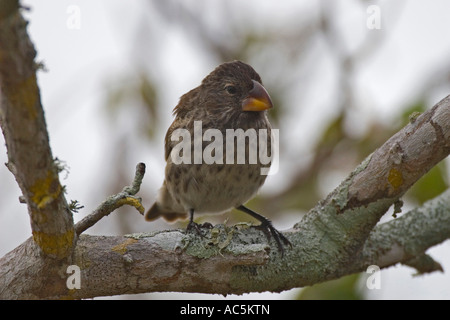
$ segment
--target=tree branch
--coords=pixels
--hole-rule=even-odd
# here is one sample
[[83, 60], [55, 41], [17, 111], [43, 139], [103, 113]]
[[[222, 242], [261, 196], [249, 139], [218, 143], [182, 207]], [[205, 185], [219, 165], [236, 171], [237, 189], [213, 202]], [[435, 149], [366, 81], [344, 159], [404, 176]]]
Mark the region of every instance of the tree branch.
[[[288, 250], [283, 260], [278, 256], [276, 248], [264, 245], [264, 235], [251, 228], [232, 232], [218, 225], [202, 239], [192, 238], [177, 231], [158, 233], [153, 235], [118, 239], [114, 247], [127, 248], [122, 254], [129, 263], [126, 269], [131, 270], [135, 264], [150, 267], [144, 273], [134, 270], [129, 273], [148, 285], [145, 289], [136, 285], [138, 292], [164, 290], [190, 292], [238, 293], [260, 291], [278, 291], [312, 284], [337, 278], [343, 275], [364, 270], [370, 264], [378, 263], [383, 267], [399, 262], [406, 263], [415, 257], [422, 256], [427, 248], [450, 238], [449, 210], [445, 210], [449, 202], [447, 193], [431, 204], [391, 222], [378, 227], [371, 233], [379, 219], [404, 193], [413, 184], [432, 167], [448, 155], [450, 151], [450, 95], [402, 129], [369, 157], [335, 190], [328, 197], [309, 212], [287, 235], [293, 244], [293, 250]], [[175, 260], [176, 269], [160, 284], [149, 285], [151, 279], [158, 279], [161, 274], [167, 274], [145, 259], [135, 259], [135, 254], [141, 256], [143, 248], [159, 248], [167, 263]], [[256, 253], [265, 255], [262, 265], [260, 255], [257, 262], [243, 266], [228, 265], [229, 274], [220, 274], [224, 282], [217, 281], [217, 271], [207, 274], [206, 270], [223, 270], [229, 257]], [[197, 257], [196, 263], [199, 267], [205, 263], [211, 269], [204, 269], [198, 274], [182, 262], [185, 255]], [[436, 213], [435, 219], [428, 218], [426, 232], [422, 226], [426, 217], [422, 211], [431, 211]], [[390, 228], [396, 228], [389, 238], [383, 233]], [[379, 234], [391, 242], [379, 241]], [[385, 244], [386, 247], [375, 246], [374, 243]], [[213, 265], [211, 257], [221, 265]], [[423, 246], [413, 246], [417, 241]], [[412, 234], [410, 226], [416, 226]], [[89, 270], [85, 274], [89, 279]]]
[[139, 191], [145, 171], [145, 163], [139, 163], [136, 167], [135, 177], [131, 186], [126, 187], [119, 193], [108, 198], [89, 215], [75, 225], [75, 230], [78, 237], [83, 232], [94, 225], [96, 223], [102, 218], [108, 215], [118, 208], [126, 204], [135, 207], [142, 216], [144, 212], [144, 208], [141, 203], [141, 199], [137, 197], [134, 197]]
[[435, 271], [442, 271], [442, 267], [430, 257], [423, 254], [427, 249], [444, 241], [450, 238], [450, 189], [439, 196], [429, 201], [419, 208], [414, 209], [405, 214], [401, 217], [379, 225], [375, 228], [366, 242], [363, 249], [360, 254], [355, 257], [354, 271], [362, 270], [367, 265], [373, 264], [382, 267], [387, 267], [399, 262], [417, 269], [419, 273]]
[[[386, 267], [400, 262], [417, 268], [420, 273], [441, 269], [440, 265], [424, 253], [428, 248], [450, 238], [450, 196], [448, 192], [395, 220], [376, 226], [383, 214], [424, 174], [450, 153], [450, 95], [419, 117], [414, 119], [357, 167], [330, 195], [309, 212], [286, 235], [294, 246], [281, 258], [274, 243], [268, 243], [264, 233], [245, 224], [230, 227], [219, 225], [204, 231], [204, 237], [178, 230], [113, 237], [78, 235], [122, 204], [127, 203], [142, 211], [140, 199], [135, 197], [143, 175], [143, 166], [139, 167], [133, 185], [105, 202], [93, 213], [75, 227], [58, 178], [58, 167], [55, 163], [49, 146], [47, 129], [36, 80], [35, 51], [26, 32], [26, 23], [20, 14], [18, 0], [4, 0], [0, 9], [0, 122], [8, 149], [8, 167], [14, 175], [21, 189], [30, 214], [33, 237], [0, 259], [0, 299], [49, 298], [85, 298], [104, 295], [158, 291], [202, 292], [223, 294], [282, 290], [314, 284], [364, 270], [370, 263]], [[66, 284], [68, 264], [75, 264], [81, 268], [81, 289], [68, 289]]]
[[296, 227], [304, 229], [309, 228], [313, 225], [323, 225], [318, 232], [335, 243], [339, 255], [345, 262], [353, 259], [355, 255], [362, 249], [371, 231], [390, 206], [396, 203], [403, 194], [421, 177], [450, 153], [450, 96], [447, 96], [433, 107], [411, 122], [391, 138], [365, 160], [322, 202], [308, 213]]
[[0, 6], [0, 123], [5, 139], [8, 152], [8, 167], [15, 177], [22, 191], [21, 202], [27, 203], [33, 237], [0, 260], [0, 296], [7, 298], [27, 298], [46, 297], [50, 292], [54, 295], [64, 295], [67, 291], [67, 287], [55, 292], [65, 283], [63, 267], [71, 263], [78, 234], [98, 221], [101, 217], [124, 204], [131, 204], [144, 213], [139, 199], [133, 196], [139, 189], [145, 169], [143, 164], [138, 167], [137, 175], [132, 186], [126, 188], [116, 197], [104, 202], [104, 206], [98, 208], [97, 214], [79, 224], [75, 231], [72, 216], [59, 180], [60, 165], [53, 157], [49, 143], [49, 139], [36, 76], [38, 67], [34, 60], [36, 53], [26, 31], [27, 24], [20, 12], [20, 6], [17, 0], [3, 0]]
[[[0, 260], [0, 298], [25, 297], [42, 298], [85, 298], [103, 295], [164, 291], [219, 293], [223, 294], [268, 291], [278, 291], [314, 284], [364, 270], [371, 264], [387, 267], [397, 263], [415, 266], [421, 272], [439, 269], [439, 265], [433, 264], [424, 254], [428, 248], [450, 238], [450, 191], [399, 218], [375, 227], [376, 222], [399, 197], [432, 166], [444, 158], [450, 150], [450, 97], [447, 97], [395, 135], [369, 157], [337, 188], [323, 201], [314, 208], [286, 234], [294, 246], [281, 258], [274, 243], [268, 244], [264, 233], [245, 224], [229, 227], [218, 225], [212, 229], [204, 231], [204, 237], [178, 230], [110, 237], [81, 235], [74, 252], [73, 263], [81, 267], [81, 290], [67, 290], [64, 281], [53, 281], [51, 289], [46, 283], [40, 283], [48, 290], [33, 290], [18, 294], [9, 290], [12, 281], [23, 275], [24, 269], [38, 271], [41, 265], [33, 263], [33, 256], [25, 258], [22, 253], [30, 248], [32, 241], [28, 241]], [[401, 173], [401, 180], [397, 174], [392, 178], [392, 167]], [[61, 265], [60, 273], [64, 274], [66, 266]], [[358, 193], [355, 184], [361, 185]], [[364, 185], [361, 176], [366, 178]]]
[[[203, 238], [178, 230], [162, 231], [151, 234], [138, 234], [123, 236], [97, 236], [83, 235], [79, 238], [73, 262], [81, 268], [81, 290], [66, 290], [65, 295], [48, 295], [40, 298], [89, 298], [98, 296], [150, 292], [196, 292], [226, 294], [240, 294], [248, 292], [277, 291], [310, 285], [357, 272], [364, 272], [369, 265], [378, 265], [381, 269], [399, 263], [408, 264], [415, 256], [421, 259], [428, 248], [450, 238], [450, 190], [420, 208], [412, 210], [401, 217], [383, 224], [375, 228], [363, 249], [353, 260], [343, 264], [340, 256], [332, 256], [330, 251], [323, 254], [329, 256], [325, 260], [320, 250], [327, 251], [329, 244], [317, 236], [314, 242], [308, 242], [301, 231], [291, 231], [285, 233], [294, 244], [293, 249], [288, 251], [282, 260], [277, 252], [276, 244], [267, 245], [265, 235], [257, 229], [243, 226], [227, 227], [219, 224]], [[64, 292], [65, 283], [61, 283], [61, 288], [53, 288], [53, 292]]]
[[44, 255], [58, 259], [64, 259], [70, 256], [75, 243], [75, 236], [72, 217], [67, 205], [58, 176], [58, 168], [55, 164], [50, 147], [45, 118], [40, 99], [39, 89], [37, 85], [35, 57], [36, 53], [26, 31], [27, 22], [23, 19], [19, 11], [19, 5], [17, 0], [4, 0], [2, 4], [0, 16], [0, 82], [1, 92], [0, 115], [0, 123], [5, 139], [8, 152], [8, 161], [7, 166], [14, 175], [20, 187], [28, 207], [31, 223], [33, 238]]
[[[102, 289], [109, 293], [122, 294], [126, 293], [170, 291], [230, 294], [239, 294], [248, 292], [277, 291], [310, 285], [357, 272], [364, 272], [369, 265], [375, 264], [382, 268], [398, 263], [408, 262], [414, 257], [421, 256], [430, 247], [450, 238], [450, 190], [420, 208], [410, 211], [399, 218], [383, 224], [374, 230], [363, 249], [353, 260], [344, 265], [341, 257], [332, 255], [330, 251], [326, 252], [327, 260], [321, 257], [320, 250], [326, 251], [329, 246], [322, 238], [316, 237], [314, 242], [308, 242], [300, 230], [285, 233], [293, 244], [293, 249], [288, 251], [286, 257], [281, 259], [274, 244], [267, 246], [264, 233], [252, 228], [245, 228], [234, 233], [231, 242], [225, 242], [232, 229], [219, 225], [203, 239], [187, 235], [182, 231], [176, 230], [159, 232], [149, 235], [134, 235], [123, 237], [112, 237], [103, 241], [97, 238], [85, 237], [80, 239], [81, 250], [77, 251], [76, 256], [90, 262], [90, 266], [83, 271], [87, 291], [80, 290], [75, 293], [78, 297], [101, 295], [94, 286], [90, 285], [90, 279], [98, 280], [101, 272]], [[218, 234], [219, 241], [214, 241], [214, 233]], [[114, 270], [105, 275], [101, 270]], [[101, 256], [96, 248], [100, 248]]]

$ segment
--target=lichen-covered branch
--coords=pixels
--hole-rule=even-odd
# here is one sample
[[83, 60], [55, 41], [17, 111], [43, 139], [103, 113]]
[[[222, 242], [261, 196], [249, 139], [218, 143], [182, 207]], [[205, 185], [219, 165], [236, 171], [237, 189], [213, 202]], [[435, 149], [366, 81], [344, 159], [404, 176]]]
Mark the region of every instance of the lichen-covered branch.
[[38, 67], [34, 60], [36, 53], [26, 31], [27, 23], [21, 15], [21, 8], [17, 0], [3, 0], [0, 7], [0, 123], [6, 143], [8, 154], [7, 166], [14, 176], [23, 194], [20, 198], [22, 202], [27, 204], [33, 237], [0, 260], [0, 295], [5, 299], [46, 297], [50, 294], [60, 296], [66, 294], [63, 266], [71, 263], [78, 234], [92, 225], [102, 217], [98, 214], [107, 214], [124, 204], [132, 205], [142, 212], [144, 211], [139, 199], [133, 196], [138, 192], [145, 169], [143, 164], [139, 165], [133, 185], [124, 189], [118, 196], [105, 202], [108, 206], [98, 208], [97, 214], [77, 225], [75, 229], [71, 212], [64, 196], [64, 189], [60, 183], [58, 175], [61, 168], [58, 162], [53, 158], [36, 76]]
[[[374, 227], [389, 207], [396, 203], [406, 190], [433, 166], [447, 156], [450, 151], [450, 97], [446, 97], [434, 107], [410, 123], [370, 156], [335, 190], [312, 210], [286, 234], [293, 245], [284, 258], [280, 257], [274, 245], [267, 244], [264, 235], [253, 228], [236, 229], [217, 226], [200, 238], [175, 230], [146, 235], [135, 235], [131, 237], [114, 238], [114, 245], [105, 245], [104, 254], [122, 259], [128, 271], [116, 272], [129, 280], [122, 279], [118, 287], [110, 280], [109, 293], [162, 291], [211, 292], [223, 294], [268, 291], [278, 291], [317, 283], [338, 278], [344, 275], [365, 270], [369, 264], [377, 264], [383, 268], [399, 262], [415, 266], [421, 272], [440, 269], [439, 265], [424, 257], [424, 252], [430, 247], [450, 238], [450, 225], [449, 194], [445, 194], [424, 206], [388, 223]], [[92, 262], [98, 252], [92, 251], [92, 258], [88, 249], [76, 253], [81, 264], [85, 258], [93, 266]], [[99, 275], [105, 264], [98, 262], [99, 269], [85, 268], [83, 274], [88, 282], [92, 275]], [[155, 264], [142, 257], [144, 248], [151, 248], [152, 256], [166, 257]], [[192, 257], [196, 257], [195, 266], [185, 262]], [[237, 257], [246, 258], [244, 263], [235, 264]], [[123, 291], [123, 280], [132, 286]], [[87, 247], [92, 238], [83, 238]], [[253, 263], [247, 259], [248, 255], [255, 257]], [[73, 294], [83, 296], [82, 290]]]
[[370, 233], [383, 215], [393, 205], [398, 204], [401, 196], [419, 179], [434, 166], [450, 154], [450, 96], [447, 96], [433, 107], [411, 122], [392, 137], [374, 152], [343, 181], [339, 187], [317, 206], [308, 213], [297, 227], [303, 228], [318, 224], [323, 224], [323, 230], [319, 230], [324, 236], [333, 239], [339, 248], [341, 256], [346, 256], [350, 261], [360, 251], [366, 242]]
[[27, 23], [22, 17], [18, 1], [10, 0], [2, 1], [0, 16], [0, 86], [1, 90], [0, 113], [0, 123], [5, 139], [8, 152], [8, 161], [7, 166], [14, 175], [20, 187], [28, 207], [33, 237], [40, 250], [47, 256], [58, 259], [65, 259], [71, 255], [76, 240], [73, 224], [72, 215], [69, 210], [58, 175], [58, 169], [51, 152], [44, 113], [41, 103], [39, 89], [37, 84], [35, 59], [36, 51], [28, 36], [26, 29]]
[[[68, 259], [61, 260], [57, 260], [53, 258], [47, 259], [41, 253], [33, 237], [30, 238], [21, 245], [0, 259], [0, 299], [26, 299], [73, 298], [72, 292], [67, 288], [66, 283], [67, 267], [75, 262], [72, 260], [77, 256], [74, 251]], [[127, 186], [119, 193], [106, 199], [96, 210], [75, 225], [75, 230], [78, 238], [82, 232], [94, 225], [102, 218], [118, 208], [126, 204], [133, 206], [143, 215], [144, 209], [141, 203], [141, 199], [135, 196], [139, 190], [145, 171], [145, 164], [139, 163], [136, 167], [135, 177], [131, 186]], [[111, 249], [121, 253], [127, 247], [122, 244]], [[86, 266], [89, 262], [85, 259], [81, 259], [80, 265]], [[94, 238], [93, 248], [97, 246], [95, 236]], [[77, 245], [78, 251], [83, 247]], [[91, 281], [95, 282], [97, 280], [93, 279]], [[102, 239], [105, 237], [98, 237]]]
[[141, 215], [144, 213], [144, 209], [141, 203], [141, 199], [135, 196], [139, 191], [145, 171], [145, 163], [139, 163], [136, 167], [135, 177], [131, 186], [126, 187], [119, 193], [109, 197], [90, 214], [75, 225], [75, 231], [78, 236], [87, 229], [94, 225], [96, 223], [102, 218], [108, 215], [118, 208], [124, 205], [129, 205], [135, 207]]
[[66, 290], [63, 296], [64, 286], [55, 291], [61, 295], [43, 296], [39, 298], [87, 298], [99, 296], [149, 292], [196, 292], [226, 294], [240, 294], [248, 292], [277, 291], [310, 285], [357, 272], [364, 272], [369, 265], [378, 265], [381, 269], [397, 263], [420, 265], [419, 272], [426, 272], [440, 270], [440, 265], [424, 254], [427, 249], [450, 238], [450, 190], [420, 208], [413, 210], [394, 220], [381, 224], [374, 229], [364, 247], [352, 260], [344, 263], [345, 257], [339, 256], [334, 250], [328, 249], [334, 245], [329, 239], [304, 235], [302, 230], [291, 230], [285, 234], [293, 244], [293, 248], [287, 251], [285, 257], [281, 258], [274, 243], [268, 245], [266, 236], [259, 230], [244, 224], [233, 227], [218, 225], [209, 231], [205, 229], [203, 238], [191, 233], [186, 234], [184, 230], [172, 230], [156, 232], [151, 234], [135, 234], [124, 236], [99, 236], [81, 235], [78, 241], [73, 262], [81, 268], [81, 288], [77, 290]]
[[355, 271], [360, 270], [367, 264], [373, 264], [383, 267], [388, 267], [399, 262], [417, 269], [418, 273], [423, 273], [433, 271], [442, 271], [442, 266], [427, 255], [425, 253], [427, 249], [444, 241], [450, 238], [450, 190], [424, 204], [422, 207], [416, 208], [396, 219], [376, 226], [367, 240], [362, 251], [354, 259], [354, 263]]
[[[42, 266], [38, 256], [31, 254], [24, 256], [24, 252], [33, 252], [33, 243], [31, 239], [0, 260], [0, 298], [85, 298], [103, 295], [164, 291], [219, 293], [224, 294], [267, 291], [278, 291], [314, 284], [364, 270], [371, 264], [387, 267], [399, 263], [415, 267], [420, 272], [440, 270], [441, 266], [425, 253], [427, 249], [450, 238], [450, 190], [423, 206], [387, 223], [375, 226], [379, 219], [392, 204], [398, 203], [398, 199], [406, 189], [401, 183], [393, 187], [389, 180], [391, 157], [399, 160], [398, 153], [391, 152], [387, 157], [380, 150], [390, 150], [392, 145], [401, 145], [401, 161], [395, 161], [396, 168], [401, 172], [406, 171], [403, 181], [410, 186], [427, 171], [416, 166], [409, 158], [417, 143], [429, 152], [413, 153], [418, 164], [427, 168], [443, 159], [449, 151], [450, 127], [450, 99], [448, 97], [403, 129], [365, 160], [346, 180], [290, 230], [285, 233], [293, 245], [281, 259], [275, 243], [268, 243], [265, 234], [258, 229], [242, 224], [232, 227], [220, 225], [203, 230], [203, 236], [178, 230], [113, 237], [80, 235], [75, 249], [72, 262], [81, 268], [81, 288], [77, 290], [66, 289], [64, 280], [54, 281], [49, 289], [49, 275], [45, 275], [47, 281], [18, 293], [8, 286], [26, 273], [42, 275]], [[352, 193], [355, 181], [359, 183], [362, 175], [367, 177], [362, 191], [372, 192], [372, 199], [363, 193]], [[377, 171], [388, 175], [368, 176], [365, 170], [374, 170], [374, 163], [381, 167]], [[59, 275], [51, 272], [50, 277], [61, 278], [67, 266], [61, 265]], [[427, 124], [433, 122], [431, 133], [420, 128], [431, 129]], [[366, 200], [358, 202], [353, 197]], [[389, 190], [382, 193], [383, 186]], [[373, 187], [380, 191], [373, 193]]]

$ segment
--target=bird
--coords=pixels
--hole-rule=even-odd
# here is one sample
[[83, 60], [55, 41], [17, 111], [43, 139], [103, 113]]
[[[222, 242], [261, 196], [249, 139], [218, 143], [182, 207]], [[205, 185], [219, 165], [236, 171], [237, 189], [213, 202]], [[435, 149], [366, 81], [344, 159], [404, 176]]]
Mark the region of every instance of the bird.
[[[196, 230], [201, 236], [199, 225], [194, 222], [194, 214], [221, 214], [234, 208], [247, 214], [258, 220], [269, 241], [273, 237], [282, 256], [284, 253], [284, 245], [292, 246], [289, 240], [275, 228], [269, 219], [245, 206], [246, 202], [253, 198], [266, 180], [267, 174], [261, 174], [261, 169], [270, 167], [270, 163], [264, 163], [258, 158], [250, 161], [250, 154], [265, 144], [267, 153], [272, 151], [271, 126], [266, 112], [273, 107], [272, 100], [264, 87], [260, 76], [249, 64], [236, 60], [223, 63], [218, 66], [202, 80], [199, 86], [182, 95], [173, 112], [175, 118], [165, 135], [165, 178], [154, 203], [145, 215], [145, 220], [152, 221], [161, 217], [170, 222], [180, 219], [189, 219], [186, 231]], [[244, 136], [244, 148], [239, 149], [239, 138], [228, 139], [227, 134], [248, 132], [253, 130], [254, 136]], [[257, 145], [251, 138], [255, 136], [260, 139]], [[214, 134], [205, 140], [207, 132]], [[265, 130], [266, 134], [262, 135], [260, 130]]]

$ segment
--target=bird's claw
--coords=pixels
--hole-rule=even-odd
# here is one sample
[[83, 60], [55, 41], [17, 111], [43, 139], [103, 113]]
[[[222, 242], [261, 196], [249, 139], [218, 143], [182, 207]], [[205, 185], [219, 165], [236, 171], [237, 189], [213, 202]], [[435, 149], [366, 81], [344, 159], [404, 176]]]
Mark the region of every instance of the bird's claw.
[[187, 232], [191, 232], [193, 231], [199, 235], [203, 238], [204, 236], [202, 232], [202, 229], [212, 229], [213, 227], [211, 223], [207, 222], [204, 223], [200, 225], [192, 221], [191, 220], [187, 226], [186, 231]]
[[264, 232], [269, 242], [270, 242], [272, 235], [282, 256], [283, 257], [284, 255], [284, 248], [283, 244], [288, 246], [292, 248], [292, 245], [290, 241], [269, 222], [271, 221], [267, 222], [260, 223], [262, 224], [256, 227]]

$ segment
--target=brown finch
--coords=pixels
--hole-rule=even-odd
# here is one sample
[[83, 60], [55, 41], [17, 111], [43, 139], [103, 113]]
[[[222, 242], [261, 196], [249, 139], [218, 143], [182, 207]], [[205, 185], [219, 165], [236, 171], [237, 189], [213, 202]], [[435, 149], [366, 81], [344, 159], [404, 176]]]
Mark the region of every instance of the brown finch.
[[[261, 169], [269, 167], [270, 163], [262, 163], [259, 158], [249, 162], [249, 153], [258, 149], [255, 143], [250, 141], [245, 144], [245, 161], [239, 161], [239, 154], [225, 154], [231, 140], [225, 139], [230, 129], [254, 130], [255, 134], [266, 146], [266, 152], [271, 152], [271, 126], [267, 117], [267, 109], [272, 108], [272, 102], [262, 83], [261, 78], [251, 66], [239, 61], [235, 61], [221, 64], [202, 81], [201, 85], [183, 95], [174, 110], [175, 119], [165, 135], [165, 157], [166, 161], [165, 178], [156, 201], [146, 214], [145, 219], [150, 222], [161, 216], [170, 222], [180, 218], [187, 218], [188, 214], [190, 219], [187, 230], [195, 229], [201, 235], [199, 227], [193, 220], [194, 214], [219, 214], [235, 208], [246, 213], [259, 220], [268, 238], [272, 235], [283, 255], [283, 243], [291, 245], [288, 239], [274, 227], [269, 219], [245, 207], [244, 204], [255, 195], [266, 179], [266, 174], [261, 174]], [[191, 137], [188, 147], [180, 151], [178, 129], [184, 129], [187, 135], [182, 138]], [[205, 138], [209, 129], [215, 129], [214, 141]], [[204, 159], [198, 160], [198, 150], [202, 156], [210, 155], [215, 161]], [[195, 136], [195, 129], [201, 137], [200, 144]], [[265, 129], [267, 134], [262, 137], [260, 129]], [[217, 148], [211, 150], [212, 142]], [[197, 128], [200, 123], [201, 127], [199, 133]], [[187, 161], [180, 162], [180, 157]], [[239, 151], [239, 146], [233, 150]]]

